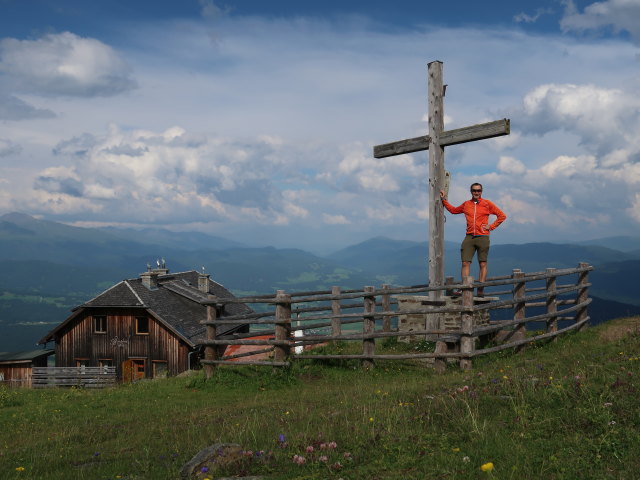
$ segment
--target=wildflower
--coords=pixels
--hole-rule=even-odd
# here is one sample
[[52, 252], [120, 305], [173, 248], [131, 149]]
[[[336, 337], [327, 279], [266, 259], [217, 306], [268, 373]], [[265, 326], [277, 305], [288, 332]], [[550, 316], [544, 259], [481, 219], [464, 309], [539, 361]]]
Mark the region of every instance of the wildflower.
[[314, 447], [312, 446], [307, 446], [306, 449], [306, 453], [311, 454], [309, 453], [313, 453], [314, 449]]
[[329, 442], [327, 446], [330, 449], [335, 450], [337, 447], [337, 443], [334, 441], [330, 442]]
[[609, 422], [608, 425], [615, 425], [616, 423], [616, 421], [613, 421], [613, 420]]
[[305, 463], [306, 461], [305, 457], [297, 455], [294, 455], [293, 460], [293, 462], [299, 465], [301, 465]]
[[327, 443], [324, 443], [324, 442], [320, 444], [319, 447], [322, 450], [324, 450], [328, 448]]
[[202, 472], [200, 473], [206, 473], [210, 470], [209, 469], [207, 466], [203, 466], [200, 471]]
[[373, 416], [372, 418], [371, 416], [369, 419], [369, 422], [373, 422], [374, 420]]
[[343, 457], [346, 459], [350, 459], [352, 458], [352, 454], [349, 452], [344, 452]]
[[460, 452], [460, 448], [455, 447], [457, 448], [452, 448], [452, 451], [455, 452]]
[[252, 450], [247, 450], [249, 451], [245, 451], [244, 450], [243, 455], [250, 458], [253, 457], [253, 453], [254, 454]]
[[470, 461], [470, 457], [468, 456], [464, 456], [462, 459], [464, 463], [469, 463]]
[[328, 461], [328, 457], [323, 455], [324, 456], [320, 456], [318, 460], [323, 463], [327, 463]]
[[335, 462], [332, 466], [333, 469], [338, 470], [342, 468], [343, 467], [341, 463], [339, 462]]
[[502, 378], [506, 380], [508, 379], [508, 376], [504, 375], [503, 376]]
[[494, 465], [492, 462], [489, 462], [484, 464], [479, 468], [484, 472], [490, 472], [494, 469]]
[[608, 407], [612, 406], [612, 403], [610, 402], [605, 402], [604, 405], [604, 407]]
[[21, 467], [17, 467], [15, 470], [18, 472], [21, 472], [25, 470], [25, 467], [19, 466]]

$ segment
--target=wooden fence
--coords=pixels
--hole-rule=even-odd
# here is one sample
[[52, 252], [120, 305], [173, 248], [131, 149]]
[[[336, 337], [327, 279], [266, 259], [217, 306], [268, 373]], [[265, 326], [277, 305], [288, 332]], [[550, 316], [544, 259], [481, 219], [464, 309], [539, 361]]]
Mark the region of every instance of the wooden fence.
[[33, 367], [32, 380], [32, 384], [33, 388], [45, 388], [67, 386], [65, 387], [103, 388], [116, 385], [116, 366], [104, 366], [102, 367]]
[[[451, 277], [443, 288], [425, 285], [393, 288], [388, 285], [377, 288], [369, 286], [359, 290], [343, 290], [335, 286], [331, 290], [290, 293], [280, 290], [274, 295], [233, 298], [211, 298], [207, 301], [208, 313], [206, 322], [205, 357], [202, 361], [208, 378], [212, 375], [214, 366], [220, 364], [286, 366], [297, 359], [360, 359], [364, 367], [370, 367], [380, 360], [432, 359], [436, 368], [442, 370], [448, 362], [456, 361], [464, 369], [471, 368], [473, 357], [510, 348], [520, 349], [527, 343], [556, 338], [560, 334], [583, 328], [589, 320], [587, 307], [591, 300], [588, 296], [588, 273], [594, 267], [581, 262], [577, 268], [565, 269], [549, 268], [542, 272], [526, 273], [515, 269], [510, 276], [493, 277], [482, 283], [474, 283], [473, 277], [466, 277], [462, 284], [454, 284]], [[376, 354], [376, 339], [407, 337], [409, 333], [393, 326], [393, 319], [411, 314], [428, 314], [439, 321], [425, 323], [424, 329], [411, 331], [410, 336], [433, 340], [434, 351], [396, 354]], [[453, 289], [462, 289], [461, 302], [457, 305], [434, 302], [413, 310], [398, 310], [399, 300], [440, 290], [449, 292]], [[295, 348], [338, 341], [361, 342], [362, 354], [320, 354], [307, 349], [301, 354], [294, 353]], [[256, 311], [250, 314], [220, 317], [226, 306], [233, 303], [253, 304]], [[251, 323], [251, 332], [218, 337], [215, 330], [221, 325], [234, 325]], [[250, 345], [256, 349], [240, 354], [223, 356], [219, 353], [231, 345]], [[445, 328], [442, 318], [445, 314], [459, 316], [458, 326]], [[478, 287], [485, 287], [486, 296], [481, 303], [474, 301], [473, 290]], [[484, 310], [494, 318], [482, 325], [473, 320]], [[270, 360], [253, 360], [244, 358], [270, 353]], [[560, 278], [571, 283], [558, 284]], [[531, 335], [531, 329], [543, 330]], [[295, 332], [305, 332], [302, 337]], [[264, 338], [250, 339], [258, 335]]]

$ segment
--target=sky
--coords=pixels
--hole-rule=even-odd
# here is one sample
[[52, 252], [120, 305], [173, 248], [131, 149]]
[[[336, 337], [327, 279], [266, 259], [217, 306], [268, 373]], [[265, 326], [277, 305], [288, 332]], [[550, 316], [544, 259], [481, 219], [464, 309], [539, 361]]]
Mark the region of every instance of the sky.
[[[442, 60], [445, 85], [445, 130], [505, 118], [511, 121], [511, 135], [445, 148], [445, 169], [451, 173], [450, 201], [456, 206], [469, 198], [470, 183], [484, 184], [484, 197], [496, 203], [509, 217], [492, 235], [492, 243], [566, 242], [620, 235], [640, 236], [640, 0], [410, 1], [168, 0], [0, 0], [0, 213], [19, 212], [76, 226], [162, 227], [176, 231], [200, 231], [257, 246], [296, 247], [323, 254], [377, 236], [424, 241], [428, 234], [428, 153], [423, 152], [375, 160], [373, 145], [428, 134], [427, 64]], [[464, 218], [447, 215], [445, 239], [458, 242], [464, 234]]]

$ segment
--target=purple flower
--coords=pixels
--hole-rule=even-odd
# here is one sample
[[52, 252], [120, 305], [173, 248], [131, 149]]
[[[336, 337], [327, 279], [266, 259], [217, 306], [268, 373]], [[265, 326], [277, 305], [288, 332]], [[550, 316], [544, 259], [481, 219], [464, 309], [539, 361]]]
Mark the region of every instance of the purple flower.
[[286, 441], [285, 436], [284, 434], [280, 434], [278, 438], [278, 440], [280, 443], [284, 443]]
[[200, 471], [202, 472], [200, 473], [207, 473], [209, 470], [209, 468], [205, 466], [203, 466]]

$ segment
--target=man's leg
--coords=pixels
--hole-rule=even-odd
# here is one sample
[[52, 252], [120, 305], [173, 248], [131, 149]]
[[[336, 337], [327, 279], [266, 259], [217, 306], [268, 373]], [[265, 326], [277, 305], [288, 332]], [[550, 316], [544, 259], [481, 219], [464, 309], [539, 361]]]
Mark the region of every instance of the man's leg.
[[465, 277], [470, 275], [470, 270], [471, 262], [469, 261], [462, 261], [461, 274], [461, 279], [463, 282]]
[[[479, 262], [479, 282], [482, 282], [481, 283], [486, 281], [488, 269], [487, 262]], [[477, 296], [479, 297], [483, 297], [484, 295], [484, 287], [478, 287], [477, 290]]]
[[[485, 282], [487, 277], [488, 271], [488, 256], [490, 245], [490, 240], [488, 236], [478, 239], [478, 253], [479, 275], [479, 282]], [[477, 295], [480, 297], [484, 296], [484, 287], [478, 287], [477, 291]]]

